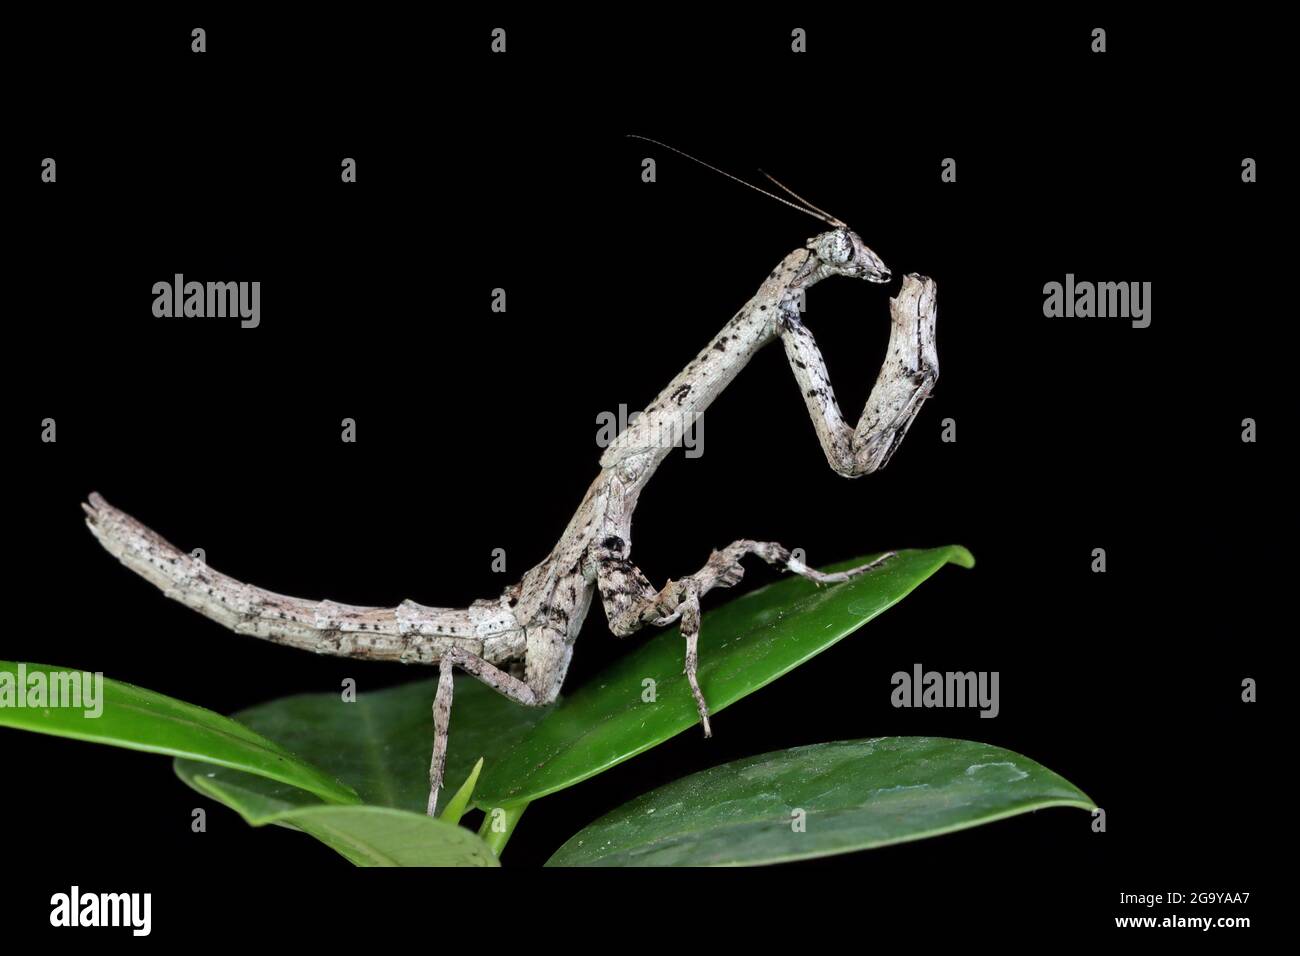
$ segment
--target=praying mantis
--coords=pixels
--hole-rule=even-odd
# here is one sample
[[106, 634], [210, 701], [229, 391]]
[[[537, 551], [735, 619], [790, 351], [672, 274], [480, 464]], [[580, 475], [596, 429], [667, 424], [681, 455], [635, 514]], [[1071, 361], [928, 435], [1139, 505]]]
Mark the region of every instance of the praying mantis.
[[847, 571], [830, 574], [812, 569], [782, 544], [742, 539], [713, 552], [700, 570], [655, 588], [631, 559], [631, 521], [640, 493], [673, 448], [658, 437], [681, 421], [694, 421], [723, 391], [761, 348], [780, 339], [823, 451], [834, 472], [855, 478], [881, 469], [895, 452], [938, 379], [935, 282], [919, 274], [907, 274], [889, 307], [892, 321], [886, 358], [855, 428], [845, 421], [834, 396], [824, 359], [798, 308], [804, 292], [825, 278], [839, 276], [886, 284], [892, 273], [849, 226], [776, 183], [801, 204], [797, 205], [658, 141], [649, 140], [820, 220], [831, 227], [782, 259], [755, 294], [602, 453], [599, 472], [551, 553], [496, 598], [475, 601], [467, 608], [430, 607], [407, 600], [392, 608], [362, 607], [285, 596], [229, 578], [180, 550], [94, 492], [83, 505], [89, 529], [108, 552], [176, 600], [238, 633], [321, 654], [439, 666], [427, 813], [433, 816], [443, 780], [456, 667], [521, 705], [544, 706], [557, 699], [594, 594], [599, 593], [611, 632], [622, 638], [649, 626], [678, 624], [685, 642], [684, 669], [706, 737], [711, 735], [709, 708], [697, 677], [701, 598], [715, 588], [734, 587], [743, 577], [742, 559], [751, 555], [822, 585], [842, 582], [870, 571], [893, 557], [893, 552]]

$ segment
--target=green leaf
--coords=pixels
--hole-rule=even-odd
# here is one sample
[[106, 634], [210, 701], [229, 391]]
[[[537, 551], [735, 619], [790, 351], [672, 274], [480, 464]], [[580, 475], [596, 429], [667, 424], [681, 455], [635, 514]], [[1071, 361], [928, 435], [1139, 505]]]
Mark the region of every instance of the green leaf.
[[[700, 718], [683, 672], [684, 641], [676, 628], [656, 635], [557, 706], [528, 736], [498, 760], [488, 762], [476, 790], [475, 805], [484, 809], [534, 800], [593, 776], [696, 725]], [[805, 579], [791, 576], [703, 614], [699, 644], [699, 680], [713, 715], [827, 649], [894, 604], [949, 561], [970, 568], [975, 560], [965, 548], [953, 546], [902, 552], [881, 567], [852, 581], [820, 589]], [[656, 698], [651, 704], [642, 700], [647, 678], [655, 680]], [[872, 556], [846, 561], [825, 570], [844, 570], [867, 562]], [[714, 723], [717, 733], [725, 733], [725, 723]]]
[[449, 822], [402, 810], [368, 805], [344, 806], [317, 804], [246, 821], [255, 826], [274, 823], [305, 831], [358, 866], [499, 866], [495, 854], [475, 833]]
[[[635, 799], [578, 832], [553, 855], [546, 865], [652, 866], [754, 865], [825, 856], [935, 836], [1043, 808], [1061, 806], [1094, 809], [1093, 801], [1064, 778], [1019, 754], [986, 744], [945, 738], [895, 737], [810, 745], [739, 760], [688, 776]], [[798, 810], [804, 811], [802, 832], [794, 824]]]
[[[262, 778], [192, 760], [175, 760], [175, 773], [192, 788], [236, 810], [250, 825], [278, 824], [307, 832], [358, 865], [474, 866], [497, 865], [494, 849], [472, 832], [447, 820], [425, 816], [433, 735], [432, 710], [436, 678], [378, 691], [358, 693], [355, 702], [344, 702], [338, 692], [289, 696], [235, 714], [240, 722], [280, 740], [354, 786], [367, 803], [358, 814], [322, 814], [327, 807], [309, 793]], [[445, 785], [439, 800], [445, 817], [454, 811], [453, 802], [463, 795], [467, 804], [479, 763], [512, 744], [545, 715], [547, 709], [522, 708], [470, 678], [457, 676], [444, 781], [465, 781], [453, 797]]]
[[[432, 703], [436, 692], [436, 678], [371, 692], [361, 691], [354, 702], [344, 702], [338, 692], [289, 696], [250, 708], [233, 715], [243, 724], [278, 741], [352, 786], [367, 804], [425, 813], [428, 793], [428, 771], [433, 741]], [[455, 790], [466, 781], [480, 755], [488, 766], [542, 720], [550, 708], [526, 708], [508, 700], [472, 678], [463, 675], [456, 678], [444, 782], [438, 805], [445, 809]], [[179, 759], [174, 767], [179, 778], [237, 811], [251, 822], [319, 803], [311, 794], [249, 775]]]
[[458, 823], [465, 812], [472, 797], [473, 791], [483, 765], [484, 758], [480, 757], [472, 769], [470, 775], [448, 803], [440, 815], [440, 818], [454, 824]]
[[[345, 804], [360, 802], [355, 791], [275, 742], [230, 719], [200, 707], [126, 683], [102, 679], [102, 712], [97, 716], [87, 716], [88, 707], [34, 707], [0, 706], [0, 725], [138, 750], [201, 760], [276, 783], [309, 794], [314, 802]], [[6, 702], [5, 686], [19, 699], [30, 700], [35, 685], [44, 682], [48, 688], [52, 675], [78, 674], [82, 672], [46, 665], [0, 661], [0, 702]]]

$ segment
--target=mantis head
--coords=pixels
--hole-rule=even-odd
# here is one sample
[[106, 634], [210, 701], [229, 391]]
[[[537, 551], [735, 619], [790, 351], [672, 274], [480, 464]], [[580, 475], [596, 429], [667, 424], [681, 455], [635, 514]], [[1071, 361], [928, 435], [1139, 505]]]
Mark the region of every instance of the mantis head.
[[861, 278], [874, 283], [887, 283], [891, 277], [890, 271], [883, 262], [861, 239], [856, 233], [846, 227], [841, 226], [812, 238], [807, 241], [807, 248], [811, 249], [830, 274]]

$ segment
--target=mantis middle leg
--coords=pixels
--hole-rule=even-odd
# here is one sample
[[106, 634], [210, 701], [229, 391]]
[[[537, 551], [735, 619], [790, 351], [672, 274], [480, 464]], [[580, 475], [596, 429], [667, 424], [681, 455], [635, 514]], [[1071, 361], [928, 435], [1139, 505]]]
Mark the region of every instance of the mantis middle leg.
[[715, 587], [732, 587], [742, 579], [744, 572], [741, 560], [748, 555], [757, 555], [770, 564], [798, 574], [820, 584], [839, 583], [874, 569], [894, 555], [893, 551], [868, 563], [844, 572], [826, 574], [810, 568], [792, 556], [790, 550], [775, 542], [763, 542], [741, 539], [714, 553], [698, 572], [676, 581], [671, 580], [657, 591], [625, 554], [626, 546], [620, 539], [609, 539], [594, 547], [597, 583], [611, 631], [618, 636], [628, 636], [648, 625], [665, 626], [679, 620], [681, 632], [686, 642], [684, 670], [699, 712], [706, 738], [712, 735], [708, 707], [698, 681], [698, 640], [700, 628], [700, 598]]

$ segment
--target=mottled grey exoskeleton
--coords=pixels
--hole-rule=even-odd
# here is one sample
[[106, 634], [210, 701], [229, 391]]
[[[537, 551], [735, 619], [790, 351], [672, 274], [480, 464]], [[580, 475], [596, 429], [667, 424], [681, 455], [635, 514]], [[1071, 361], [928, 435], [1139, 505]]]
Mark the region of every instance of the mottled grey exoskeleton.
[[442, 779], [453, 690], [452, 671], [457, 666], [522, 705], [546, 705], [557, 698], [594, 591], [599, 591], [611, 631], [625, 637], [648, 625], [679, 623], [685, 641], [684, 666], [707, 737], [710, 733], [708, 708], [696, 676], [701, 597], [715, 587], [733, 587], [743, 577], [742, 558], [750, 554], [821, 584], [842, 582], [876, 567], [892, 554], [846, 572], [825, 574], [808, 567], [778, 543], [740, 540], [712, 553], [701, 570], [656, 589], [631, 560], [631, 519], [641, 491], [672, 449], [657, 437], [702, 413], [762, 347], [780, 338], [828, 462], [838, 474], [856, 478], [886, 465], [937, 380], [935, 283], [922, 275], [908, 274], [890, 305], [892, 324], [887, 357], [855, 428], [846, 424], [835, 399], [823, 358], [797, 307], [802, 292], [831, 275], [887, 283], [891, 273], [852, 229], [806, 202], [799, 208], [833, 226], [781, 260], [746, 304], [602, 454], [598, 475], [551, 553], [495, 599], [477, 601], [465, 609], [432, 608], [408, 600], [394, 608], [361, 607], [287, 597], [229, 578], [182, 552], [93, 492], [84, 506], [90, 530], [110, 553], [175, 599], [235, 631], [314, 652], [348, 657], [439, 665], [428, 813], [433, 814]]

